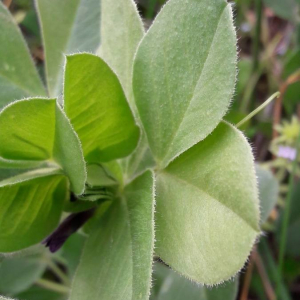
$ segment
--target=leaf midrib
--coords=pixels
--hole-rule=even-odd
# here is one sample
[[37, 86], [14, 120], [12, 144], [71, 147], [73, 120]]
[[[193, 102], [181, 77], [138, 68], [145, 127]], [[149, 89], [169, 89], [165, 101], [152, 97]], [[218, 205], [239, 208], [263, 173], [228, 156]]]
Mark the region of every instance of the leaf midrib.
[[260, 231], [251, 224], [243, 217], [236, 212], [230, 207], [218, 199], [212, 196], [206, 191], [181, 178], [171, 173], [166, 171], [163, 171], [159, 174], [168, 176], [174, 179], [175, 180], [185, 184], [186, 185], [190, 186], [197, 190], [206, 195], [211, 199], [214, 200], [233, 213], [240, 219], [249, 227], [256, 232], [260, 233], [258, 232]]
[[188, 104], [177, 127], [173, 133], [168, 147], [163, 158], [164, 161], [167, 157], [167, 162], [168, 162], [173, 158], [168, 158], [168, 154], [170, 153], [172, 144], [176, 137], [184, 120], [187, 113], [194, 97], [198, 84], [202, 77], [203, 72], [205, 69], [207, 61], [211, 51], [212, 45], [214, 44], [215, 38], [219, 29], [221, 19], [228, 6], [228, 3], [223, 9], [220, 14], [217, 26], [212, 39], [211, 43], [207, 52], [207, 56], [206, 57], [202, 68], [198, 77], [200, 77], [199, 78], [196, 83], [194, 89], [188, 102]]

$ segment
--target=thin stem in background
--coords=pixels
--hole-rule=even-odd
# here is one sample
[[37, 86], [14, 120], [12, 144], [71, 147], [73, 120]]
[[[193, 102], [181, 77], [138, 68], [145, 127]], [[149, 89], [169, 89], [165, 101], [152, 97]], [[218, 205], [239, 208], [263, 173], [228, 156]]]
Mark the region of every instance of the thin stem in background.
[[12, 2], [12, 0], [4, 0], [3, 3], [7, 8], [9, 8]]
[[56, 263], [49, 259], [47, 262], [49, 268], [62, 283], [67, 286], [70, 286], [71, 283], [67, 275], [58, 267]]
[[273, 115], [273, 138], [274, 140], [277, 136], [278, 138], [278, 133], [275, 128], [279, 124], [281, 120], [282, 108], [283, 99], [286, 92], [289, 86], [296, 82], [300, 81], [300, 70], [298, 70], [287, 78], [287, 80], [281, 85], [280, 92], [280, 96], [275, 103]]
[[277, 299], [284, 300], [292, 300], [289, 295], [288, 291], [279, 275], [278, 271], [278, 267], [277, 267], [268, 244], [266, 240], [266, 238], [262, 238], [259, 245], [261, 255], [265, 263], [268, 272], [271, 279], [280, 291], [280, 297]]
[[[280, 278], [282, 278], [282, 274], [285, 256], [286, 248], [286, 244], [287, 232], [290, 214], [291, 204], [292, 194], [294, 189], [295, 181], [295, 176], [298, 160], [297, 162], [298, 153], [299, 155], [300, 141], [300, 132], [296, 144], [296, 156], [293, 162], [292, 172], [291, 173], [289, 179], [289, 187], [283, 214], [283, 220], [280, 238], [279, 256], [279, 260], [278, 271]], [[279, 286], [277, 289], [277, 294], [279, 297]]]
[[255, 33], [253, 45], [253, 73], [257, 73], [256, 72], [259, 66], [260, 46], [261, 29], [262, 19], [262, 0], [256, 0], [255, 2], [256, 22]]
[[148, 5], [147, 9], [146, 18], [152, 20], [154, 17], [155, 13], [155, 9], [157, 2], [157, 0], [148, 0]]
[[254, 261], [261, 279], [268, 299], [271, 300], [276, 300], [276, 295], [270, 282], [268, 275], [266, 271], [261, 257], [259, 253], [257, 251], [257, 253], [254, 257]]
[[44, 279], [38, 279], [35, 284], [41, 287], [52, 291], [55, 292], [63, 294], [68, 294], [70, 290], [69, 289], [69, 288], [63, 285], [55, 283], [51, 281]]
[[255, 248], [250, 257], [249, 262], [244, 280], [241, 294], [240, 299], [241, 300], [247, 300], [248, 298], [249, 290], [252, 277], [254, 266], [254, 258], [257, 253]]
[[252, 118], [262, 110], [274, 100], [275, 98], [280, 96], [280, 93], [278, 92], [276, 92], [262, 104], [249, 114], [235, 126], [240, 127]]

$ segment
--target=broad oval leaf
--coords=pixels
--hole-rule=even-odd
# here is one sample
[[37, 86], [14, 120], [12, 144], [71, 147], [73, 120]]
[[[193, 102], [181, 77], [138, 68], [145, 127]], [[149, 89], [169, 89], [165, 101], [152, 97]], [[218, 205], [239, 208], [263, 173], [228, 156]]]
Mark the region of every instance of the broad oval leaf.
[[50, 0], [35, 0], [37, 10], [41, 27], [42, 34], [45, 53], [46, 73], [46, 77], [49, 93], [51, 97], [55, 96], [59, 96], [62, 91], [63, 82], [63, 76], [64, 54], [69, 54], [81, 51], [88, 51], [93, 52], [99, 47], [100, 41], [100, 8], [101, 0]]
[[83, 193], [86, 178], [85, 165], [79, 140], [71, 125], [61, 109], [57, 104], [55, 99], [28, 99], [14, 102], [1, 111], [0, 116], [0, 156], [7, 160], [20, 161], [36, 161], [53, 160], [61, 166], [71, 181], [71, 188], [77, 194]]
[[231, 6], [223, 0], [170, 0], [163, 8], [139, 46], [135, 59], [133, 77], [133, 87], [136, 104], [149, 141], [150, 147], [160, 168], [164, 167], [175, 157], [206, 137], [217, 125], [225, 114], [233, 94], [236, 74], [236, 37], [233, 25]]
[[235, 300], [237, 295], [238, 289], [238, 281], [236, 279], [216, 287], [206, 287], [200, 286], [196, 284], [181, 276], [166, 266], [156, 262], [153, 276], [154, 284], [150, 299], [151, 300], [180, 300], [184, 299], [191, 300]]
[[148, 171], [139, 177], [125, 188], [125, 195], [123, 199], [116, 199], [105, 214], [95, 225], [87, 240], [81, 261], [76, 273], [71, 293], [70, 300], [85, 300], [94, 299], [117, 300], [145, 300], [149, 299], [149, 294], [151, 279], [153, 247], [154, 243], [154, 224], [153, 220], [154, 210], [154, 199], [152, 172]]
[[30, 96], [45, 96], [45, 90], [41, 80], [35, 67], [26, 44], [18, 27], [13, 19], [13, 18], [1, 1], [0, 3], [0, 45], [2, 45], [0, 48], [0, 109], [11, 101]]
[[90, 163], [111, 160], [129, 155], [137, 145], [139, 137], [139, 129], [136, 125], [122, 88], [120, 83], [117, 77], [105, 62], [101, 58], [94, 55], [85, 53], [67, 56], [67, 60], [65, 74], [64, 99], [64, 108], [81, 141], [85, 158]]
[[250, 147], [242, 133], [227, 123], [221, 123], [214, 132], [203, 141], [184, 153], [166, 168], [157, 174], [156, 253], [170, 266], [187, 277], [197, 282], [211, 285], [229, 279], [242, 268], [259, 233], [259, 217], [258, 194], [252, 153]]
[[56, 169], [45, 169], [26, 173], [0, 182], [0, 225], [1, 229], [0, 236], [0, 252], [13, 252], [30, 246], [42, 241], [47, 235], [53, 231], [59, 222], [64, 202], [68, 195], [68, 183], [67, 178]]
[[138, 13], [136, 5], [133, 0], [120, 0], [116, 1], [106, 0], [101, 0], [101, 45], [98, 51], [99, 55], [107, 62], [116, 73], [123, 87], [131, 108], [135, 111], [135, 106], [133, 98], [132, 85], [132, 77], [133, 61], [138, 45], [144, 34], [144, 30], [142, 21]]

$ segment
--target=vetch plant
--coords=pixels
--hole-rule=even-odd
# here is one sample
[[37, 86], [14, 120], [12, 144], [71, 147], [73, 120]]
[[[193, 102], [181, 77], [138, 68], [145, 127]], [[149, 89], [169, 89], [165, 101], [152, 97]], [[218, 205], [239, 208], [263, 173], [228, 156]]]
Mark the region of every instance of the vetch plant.
[[[47, 91], [45, 91], [18, 32], [4, 7], [0, 6], [1, 20], [5, 23], [6, 33], [0, 33], [0, 41], [10, 34], [23, 46], [13, 50], [20, 54], [12, 54], [1, 47], [0, 53], [6, 60], [6, 65], [0, 67], [0, 78], [6, 87], [1, 93], [3, 108], [0, 114], [0, 151], [3, 179], [0, 183], [0, 252], [14, 252], [44, 241], [52, 251], [59, 249], [67, 238], [79, 229], [88, 236], [80, 263], [73, 281], [70, 300], [99, 299], [149, 299], [153, 257], [157, 255], [174, 270], [193, 281], [208, 285], [214, 285], [231, 278], [242, 269], [260, 232], [258, 194], [252, 151], [245, 137], [236, 127], [222, 120], [228, 109], [235, 87], [237, 52], [231, 5], [223, 0], [169, 0], [146, 33], [134, 3], [130, 0], [91, 2], [90, 8], [96, 13], [101, 2], [101, 31], [94, 35], [100, 39], [90, 41], [78, 28], [83, 13], [81, 1], [74, 10], [76, 24], [67, 24], [58, 41], [64, 53], [82, 51], [66, 55], [63, 79], [59, 67], [61, 59], [53, 41], [53, 29], [47, 12], [51, 12], [56, 1], [36, 0], [42, 29], [45, 50]], [[24, 55], [24, 61], [13, 61], [13, 55]], [[87, 39], [86, 44], [77, 43], [81, 38]], [[27, 98], [12, 102], [18, 96]]]

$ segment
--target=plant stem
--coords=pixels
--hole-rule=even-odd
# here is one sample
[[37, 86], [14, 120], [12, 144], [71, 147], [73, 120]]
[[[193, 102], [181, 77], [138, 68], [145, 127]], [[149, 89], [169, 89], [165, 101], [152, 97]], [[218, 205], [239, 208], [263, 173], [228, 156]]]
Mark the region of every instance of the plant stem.
[[12, 2], [12, 0], [4, 0], [3, 3], [7, 8], [9, 8]]
[[276, 92], [262, 104], [249, 114], [235, 126], [240, 127], [249, 120], [262, 110], [275, 99], [275, 98], [280, 96], [280, 93], [278, 92]]
[[151, 20], [152, 19], [153, 19], [155, 12], [155, 8], [157, 1], [158, 0], [149, 0], [149, 1], [147, 9], [146, 18]]
[[240, 298], [240, 300], [246, 300], [248, 299], [248, 295], [251, 281], [254, 267], [254, 257], [257, 253], [255, 252], [258, 250], [254, 249], [250, 257], [250, 258], [246, 273], [244, 280], [244, 281]]
[[256, 24], [254, 40], [253, 47], [253, 72], [256, 72], [258, 68], [259, 64], [260, 44], [261, 27], [262, 19], [262, 0], [257, 0], [255, 1], [256, 19]]
[[[298, 155], [300, 146], [300, 133], [296, 143], [296, 156], [293, 162], [292, 171], [289, 178], [289, 187], [285, 205], [284, 210], [283, 220], [281, 232], [281, 235], [279, 251], [279, 262], [278, 271], [280, 278], [282, 278], [282, 274], [284, 262], [286, 247], [287, 230], [288, 228], [289, 220], [291, 205], [292, 194], [293, 192], [295, 183], [294, 182], [294, 174], [295, 176], [298, 161], [297, 160]], [[279, 288], [277, 288], [277, 296], [279, 296]]]
[[290, 295], [289, 297], [288, 291], [279, 275], [278, 270], [268, 244], [267, 243], [265, 238], [263, 238], [260, 243], [260, 251], [266, 266], [271, 279], [275, 284], [280, 291], [280, 296], [276, 299], [285, 300], [291, 300]]
[[69, 292], [69, 288], [63, 285], [55, 283], [51, 281], [44, 279], [38, 279], [36, 282], [37, 285], [43, 288], [59, 293], [64, 294], [68, 294]]
[[71, 283], [69, 279], [66, 275], [53, 261], [49, 259], [47, 262], [48, 266], [51, 270], [57, 277], [59, 279], [60, 279], [63, 284], [67, 286], [70, 286]]

